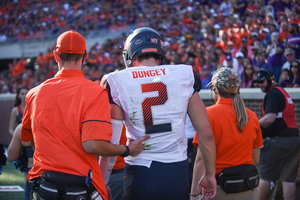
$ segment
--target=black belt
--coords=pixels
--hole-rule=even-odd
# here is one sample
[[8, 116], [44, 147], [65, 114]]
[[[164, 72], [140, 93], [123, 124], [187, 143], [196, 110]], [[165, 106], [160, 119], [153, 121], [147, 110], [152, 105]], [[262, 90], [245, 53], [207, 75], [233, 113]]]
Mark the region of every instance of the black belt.
[[112, 170], [111, 174], [115, 174], [124, 172], [124, 168], [120, 169]]

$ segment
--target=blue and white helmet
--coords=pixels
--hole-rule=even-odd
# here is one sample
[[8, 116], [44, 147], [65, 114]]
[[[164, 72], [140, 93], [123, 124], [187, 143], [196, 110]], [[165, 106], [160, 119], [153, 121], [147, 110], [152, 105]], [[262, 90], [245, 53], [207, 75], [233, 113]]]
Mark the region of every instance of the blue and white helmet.
[[125, 44], [124, 43], [123, 58], [124, 62], [127, 68], [132, 66], [132, 60], [141, 55], [149, 53], [154, 54], [161, 56], [162, 60], [162, 64], [165, 56], [165, 48], [164, 43], [161, 36], [154, 30], [150, 28], [146, 27], [142, 27], [142, 28], [135, 29], [127, 38]]

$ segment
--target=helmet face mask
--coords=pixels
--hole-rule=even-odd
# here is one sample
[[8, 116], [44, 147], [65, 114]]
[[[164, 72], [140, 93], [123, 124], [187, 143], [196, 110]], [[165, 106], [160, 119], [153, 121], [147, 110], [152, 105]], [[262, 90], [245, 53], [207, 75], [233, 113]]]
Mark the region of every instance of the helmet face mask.
[[126, 68], [128, 68], [132, 66], [132, 60], [141, 55], [149, 53], [150, 54], [155, 54], [159, 55], [162, 59], [162, 63], [165, 56], [165, 48], [164, 43], [160, 35], [154, 30], [150, 28], [145, 27], [136, 29], [128, 36], [124, 45], [123, 55], [123, 59], [126, 66]]

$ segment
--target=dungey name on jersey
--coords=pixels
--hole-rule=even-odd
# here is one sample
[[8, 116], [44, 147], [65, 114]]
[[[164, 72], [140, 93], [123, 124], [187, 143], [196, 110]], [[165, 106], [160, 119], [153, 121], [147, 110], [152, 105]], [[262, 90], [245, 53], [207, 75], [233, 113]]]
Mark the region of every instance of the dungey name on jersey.
[[136, 71], [132, 71], [132, 73], [133, 79], [140, 78], [145, 78], [149, 77], [162, 76], [166, 75], [166, 69], [164, 68], [161, 69], [149, 70]]

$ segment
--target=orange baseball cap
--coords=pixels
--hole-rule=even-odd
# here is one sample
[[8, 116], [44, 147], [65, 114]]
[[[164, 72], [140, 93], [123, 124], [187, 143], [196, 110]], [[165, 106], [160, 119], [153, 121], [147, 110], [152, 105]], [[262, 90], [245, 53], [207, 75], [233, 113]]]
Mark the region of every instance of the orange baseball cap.
[[82, 35], [72, 30], [71, 31], [67, 31], [63, 33], [59, 36], [57, 40], [56, 51], [60, 53], [75, 54], [84, 54], [86, 51], [86, 42]]

